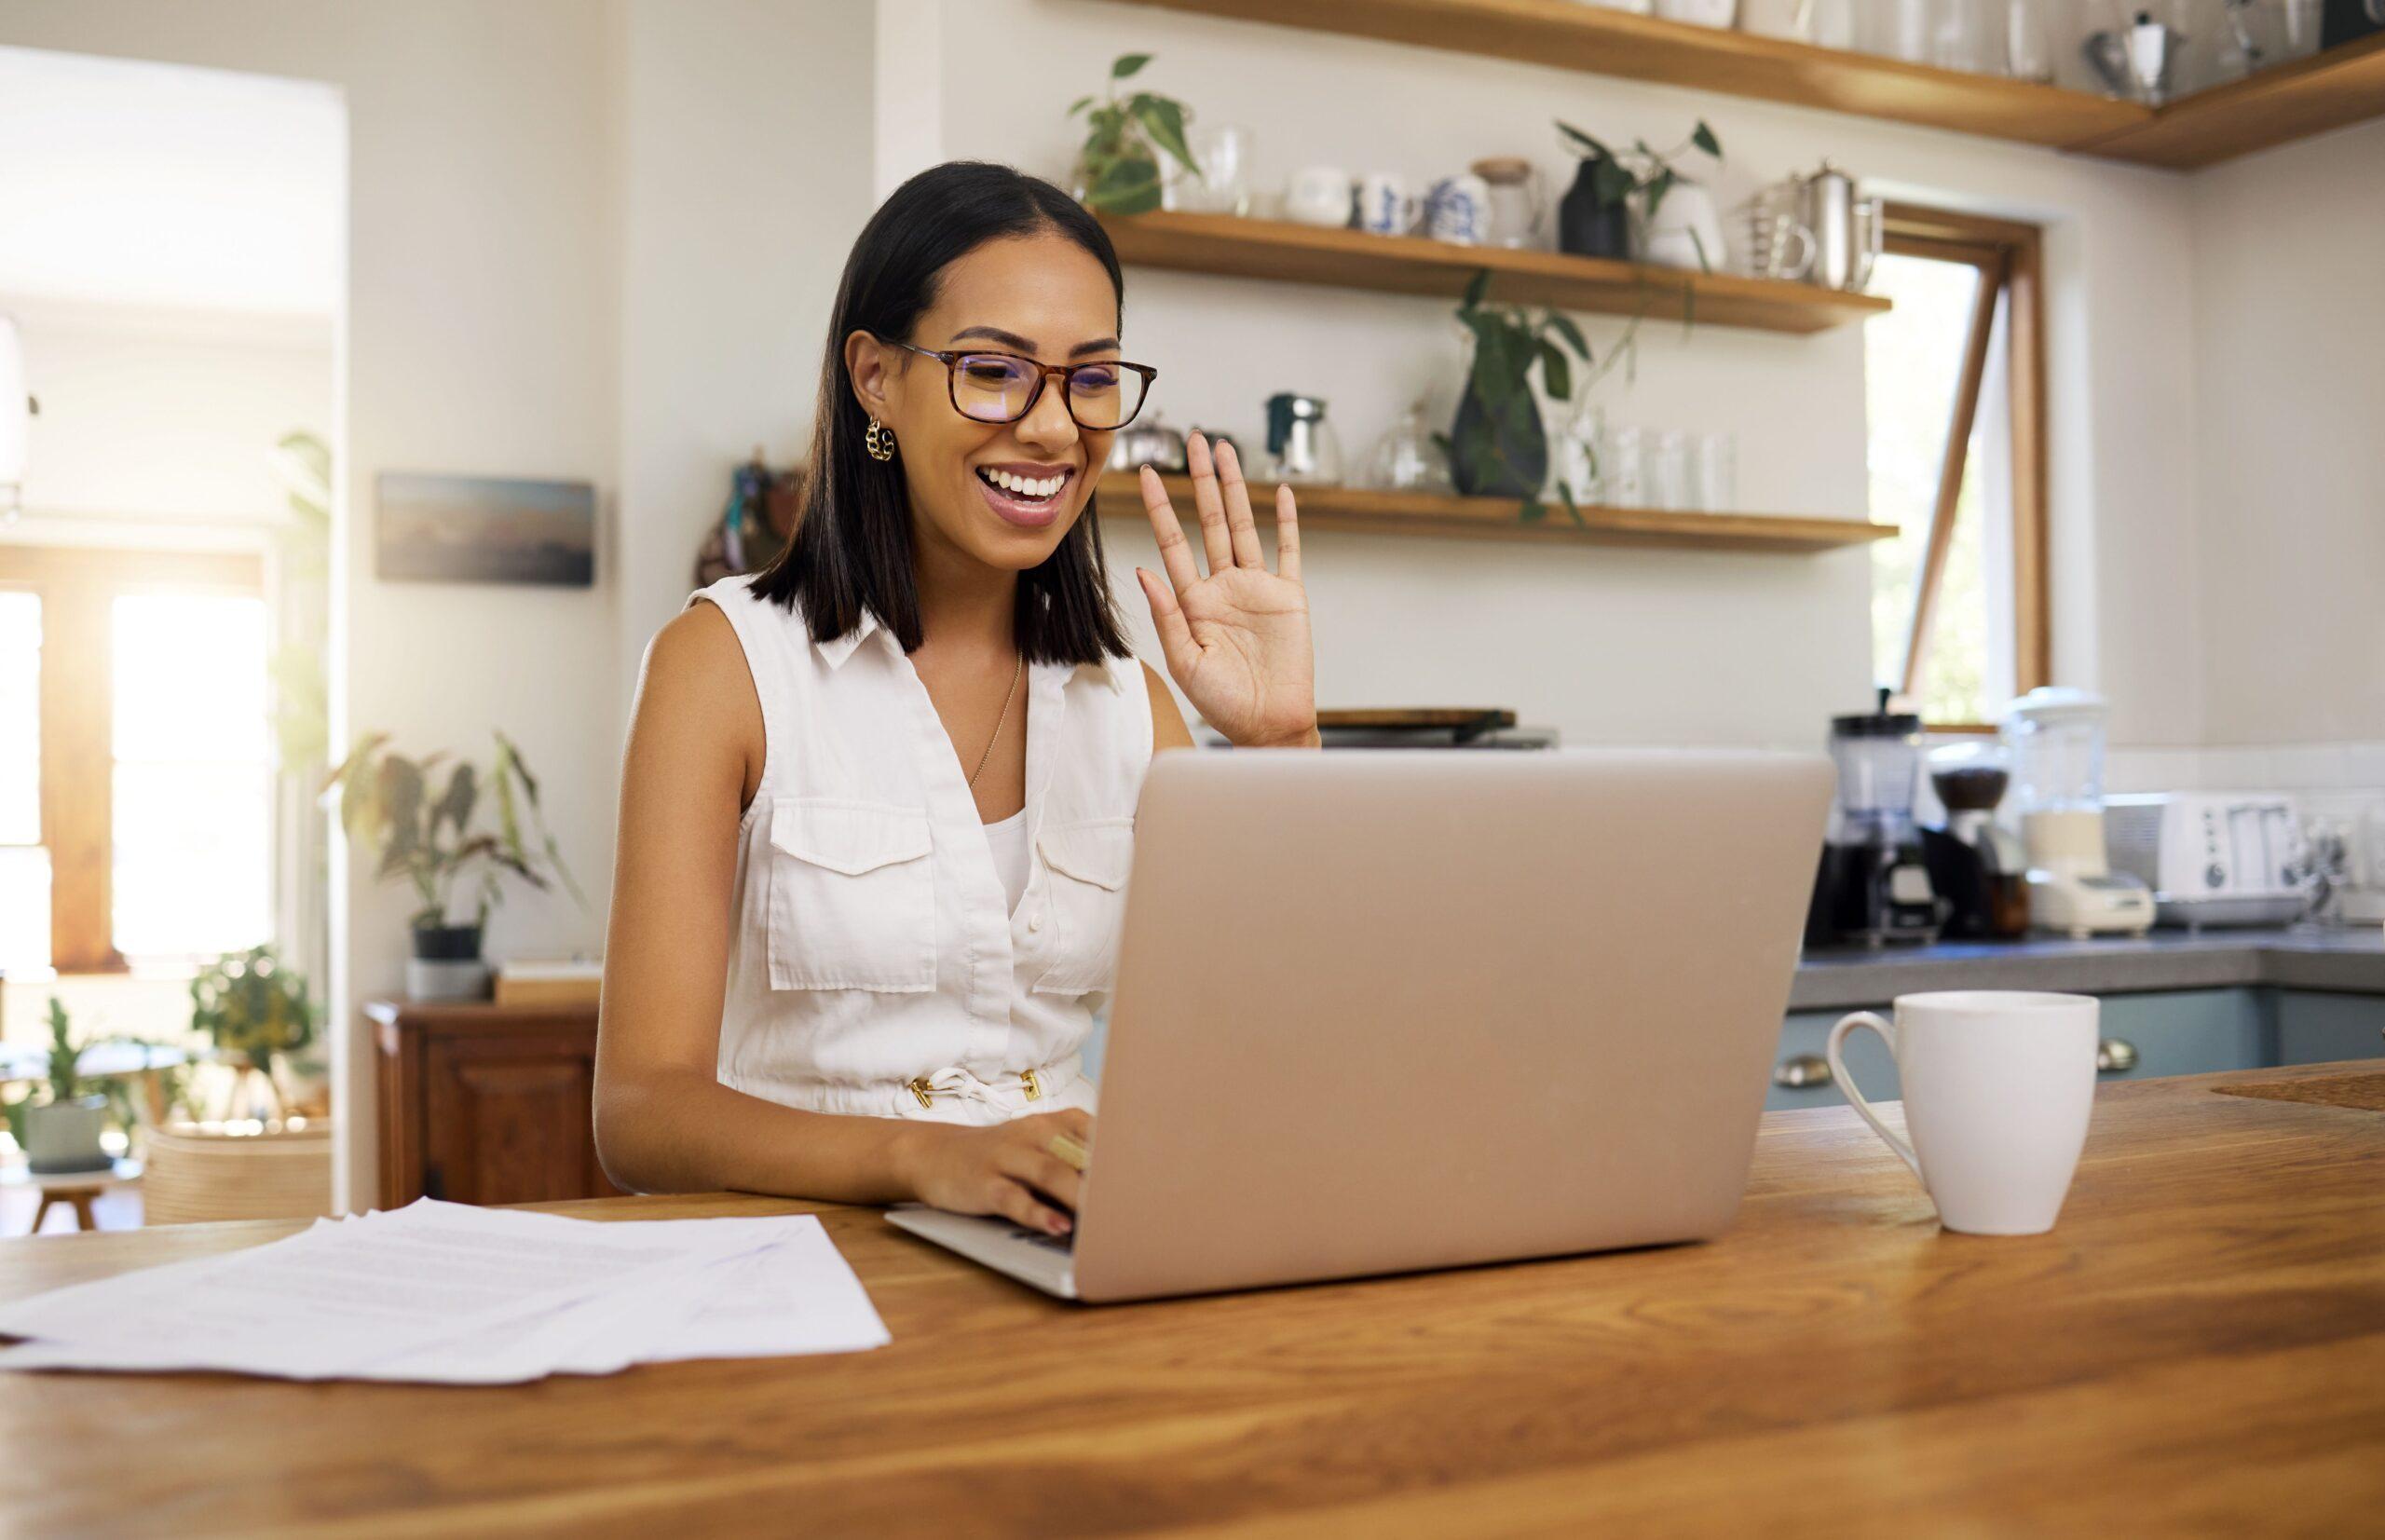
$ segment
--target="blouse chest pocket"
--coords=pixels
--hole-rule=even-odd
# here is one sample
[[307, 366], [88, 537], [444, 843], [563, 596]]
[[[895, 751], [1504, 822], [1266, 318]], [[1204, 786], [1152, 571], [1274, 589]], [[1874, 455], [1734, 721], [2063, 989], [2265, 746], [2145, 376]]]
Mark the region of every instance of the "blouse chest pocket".
[[1114, 984], [1127, 880], [1132, 860], [1133, 819], [1112, 818], [1049, 824], [1040, 831], [1037, 845], [1046, 874], [1044, 901], [1049, 906], [1052, 933], [1048, 966], [1032, 986], [1037, 992], [1076, 994], [1110, 990]]
[[924, 812], [913, 808], [831, 799], [780, 798], [771, 805], [768, 955], [771, 988], [778, 989], [862, 989], [884, 992], [925, 992], [935, 988], [934, 894], [930, 826]]

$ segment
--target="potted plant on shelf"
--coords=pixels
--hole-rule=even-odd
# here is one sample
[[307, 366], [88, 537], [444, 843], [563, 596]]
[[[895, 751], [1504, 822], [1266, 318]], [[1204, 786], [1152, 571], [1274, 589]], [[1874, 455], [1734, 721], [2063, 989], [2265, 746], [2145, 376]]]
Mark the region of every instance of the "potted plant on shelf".
[[[1714, 271], [1724, 256], [1723, 236], [1710, 197], [1677, 162], [1694, 149], [1720, 161], [1724, 151], [1710, 127], [1700, 119], [1684, 143], [1662, 153], [1637, 138], [1629, 150], [1616, 151], [1590, 134], [1560, 120], [1556, 125], [1567, 148], [1581, 157], [1576, 179], [1560, 204], [1559, 242], [1560, 250], [1575, 254], [1622, 259], [1635, 256], [1665, 266]], [[1642, 235], [1636, 250], [1630, 233], [1635, 211]]]
[[[1449, 456], [1456, 489], [1469, 496], [1515, 496], [1521, 500], [1520, 517], [1531, 523], [1547, 515], [1541, 494], [1547, 478], [1549, 445], [1532, 376], [1537, 368], [1542, 390], [1552, 402], [1573, 400], [1575, 359], [1586, 367], [1593, 361], [1590, 347], [1574, 320], [1552, 308], [1536, 311], [1485, 303], [1491, 274], [1479, 271], [1465, 291], [1455, 316], [1470, 337], [1470, 364], [1451, 434], [1438, 441]], [[1556, 485], [1558, 497], [1577, 523], [1583, 523], [1572, 486], [1560, 479]]]
[[237, 1118], [281, 1116], [285, 1105], [275, 1072], [279, 1056], [304, 1049], [313, 1039], [314, 1011], [307, 980], [297, 970], [285, 965], [270, 946], [261, 946], [247, 951], [224, 954], [191, 981], [192, 1028], [211, 1039], [219, 1060], [237, 1076], [225, 1115]]
[[[420, 903], [410, 920], [414, 954], [408, 967], [408, 993], [416, 1000], [479, 999], [487, 993], [488, 972], [481, 952], [487, 914], [503, 897], [502, 879], [509, 875], [544, 892], [552, 872], [578, 900], [581, 897], [540, 814], [538, 786], [516, 746], [502, 733], [495, 734], [496, 756], [485, 772], [470, 760], [456, 761], [434, 797], [431, 779], [448, 756], [441, 752], [417, 760], [387, 750], [388, 733], [367, 735], [330, 776], [326, 790], [339, 788], [342, 828], [374, 853], [378, 879], [411, 883]], [[460, 923], [452, 918], [456, 892], [469, 876], [478, 892], [472, 918]], [[487, 830], [477, 824], [485, 800], [496, 805], [496, 828]]]
[[1125, 54], [1113, 61], [1104, 95], [1081, 97], [1068, 108], [1067, 116], [1085, 116], [1088, 134], [1080, 151], [1075, 172], [1075, 194], [1088, 207], [1104, 213], [1138, 214], [1161, 209], [1165, 178], [1159, 156], [1164, 153], [1197, 180], [1202, 173], [1184, 132], [1189, 111], [1176, 99], [1139, 90], [1121, 100], [1118, 84], [1137, 75], [1152, 61], [1150, 54]]
[[48, 1019], [50, 1034], [44, 1079], [33, 1092], [7, 1107], [10, 1131], [25, 1152], [30, 1169], [36, 1174], [63, 1174], [107, 1169], [112, 1162], [102, 1141], [109, 1106], [108, 1097], [86, 1082], [78, 1070], [83, 1045], [75, 1041], [69, 1015], [62, 1002], [54, 997], [48, 1002]]

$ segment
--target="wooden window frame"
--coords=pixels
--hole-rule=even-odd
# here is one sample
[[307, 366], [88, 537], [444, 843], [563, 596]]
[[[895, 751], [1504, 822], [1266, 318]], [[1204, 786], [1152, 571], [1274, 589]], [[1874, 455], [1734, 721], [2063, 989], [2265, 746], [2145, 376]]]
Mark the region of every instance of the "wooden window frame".
[[[1925, 552], [1917, 570], [1899, 692], [1916, 694], [1927, 664], [1930, 626], [1954, 535], [1957, 507], [1999, 302], [2005, 312], [2010, 423], [2014, 676], [2017, 692], [2051, 682], [2051, 647], [2044, 269], [2041, 229], [2033, 225], [1892, 202], [1883, 209], [1883, 250], [1888, 253], [1964, 264], [1982, 277], [1968, 334]], [[1931, 724], [1932, 731], [1990, 733], [1990, 724]]]
[[265, 595], [264, 561], [256, 554], [0, 545], [0, 588], [38, 593], [42, 605], [40, 797], [40, 844], [49, 850], [51, 876], [51, 966], [59, 975], [121, 973], [128, 967], [113, 938], [113, 729], [111, 609], [119, 595], [166, 591]]

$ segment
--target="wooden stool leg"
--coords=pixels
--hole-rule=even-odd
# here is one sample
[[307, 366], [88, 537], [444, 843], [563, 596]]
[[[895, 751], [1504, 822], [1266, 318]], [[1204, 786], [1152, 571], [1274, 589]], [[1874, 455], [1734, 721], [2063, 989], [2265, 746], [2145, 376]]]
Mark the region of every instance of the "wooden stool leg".
[[44, 1191], [41, 1195], [32, 1225], [30, 1233], [38, 1234], [42, 1230], [47, 1215], [58, 1201], [55, 1194]]
[[89, 1190], [76, 1190], [70, 1194], [70, 1201], [78, 1220], [78, 1228], [84, 1232], [94, 1232], [99, 1229], [93, 1208], [94, 1192]]

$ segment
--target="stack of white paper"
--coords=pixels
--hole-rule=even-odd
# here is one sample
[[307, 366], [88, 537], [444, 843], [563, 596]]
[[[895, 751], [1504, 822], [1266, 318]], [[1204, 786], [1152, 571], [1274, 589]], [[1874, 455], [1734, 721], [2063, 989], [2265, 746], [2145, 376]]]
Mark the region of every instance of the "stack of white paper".
[[32, 1340], [0, 1351], [0, 1369], [215, 1370], [300, 1379], [357, 1379], [447, 1383], [514, 1383], [555, 1373], [611, 1373], [635, 1363], [706, 1357], [747, 1357], [860, 1350], [886, 1344], [890, 1338], [861, 1285], [814, 1217], [599, 1222], [422, 1200], [402, 1210], [333, 1220], [265, 1247], [135, 1272], [0, 1305], [0, 1333]]

